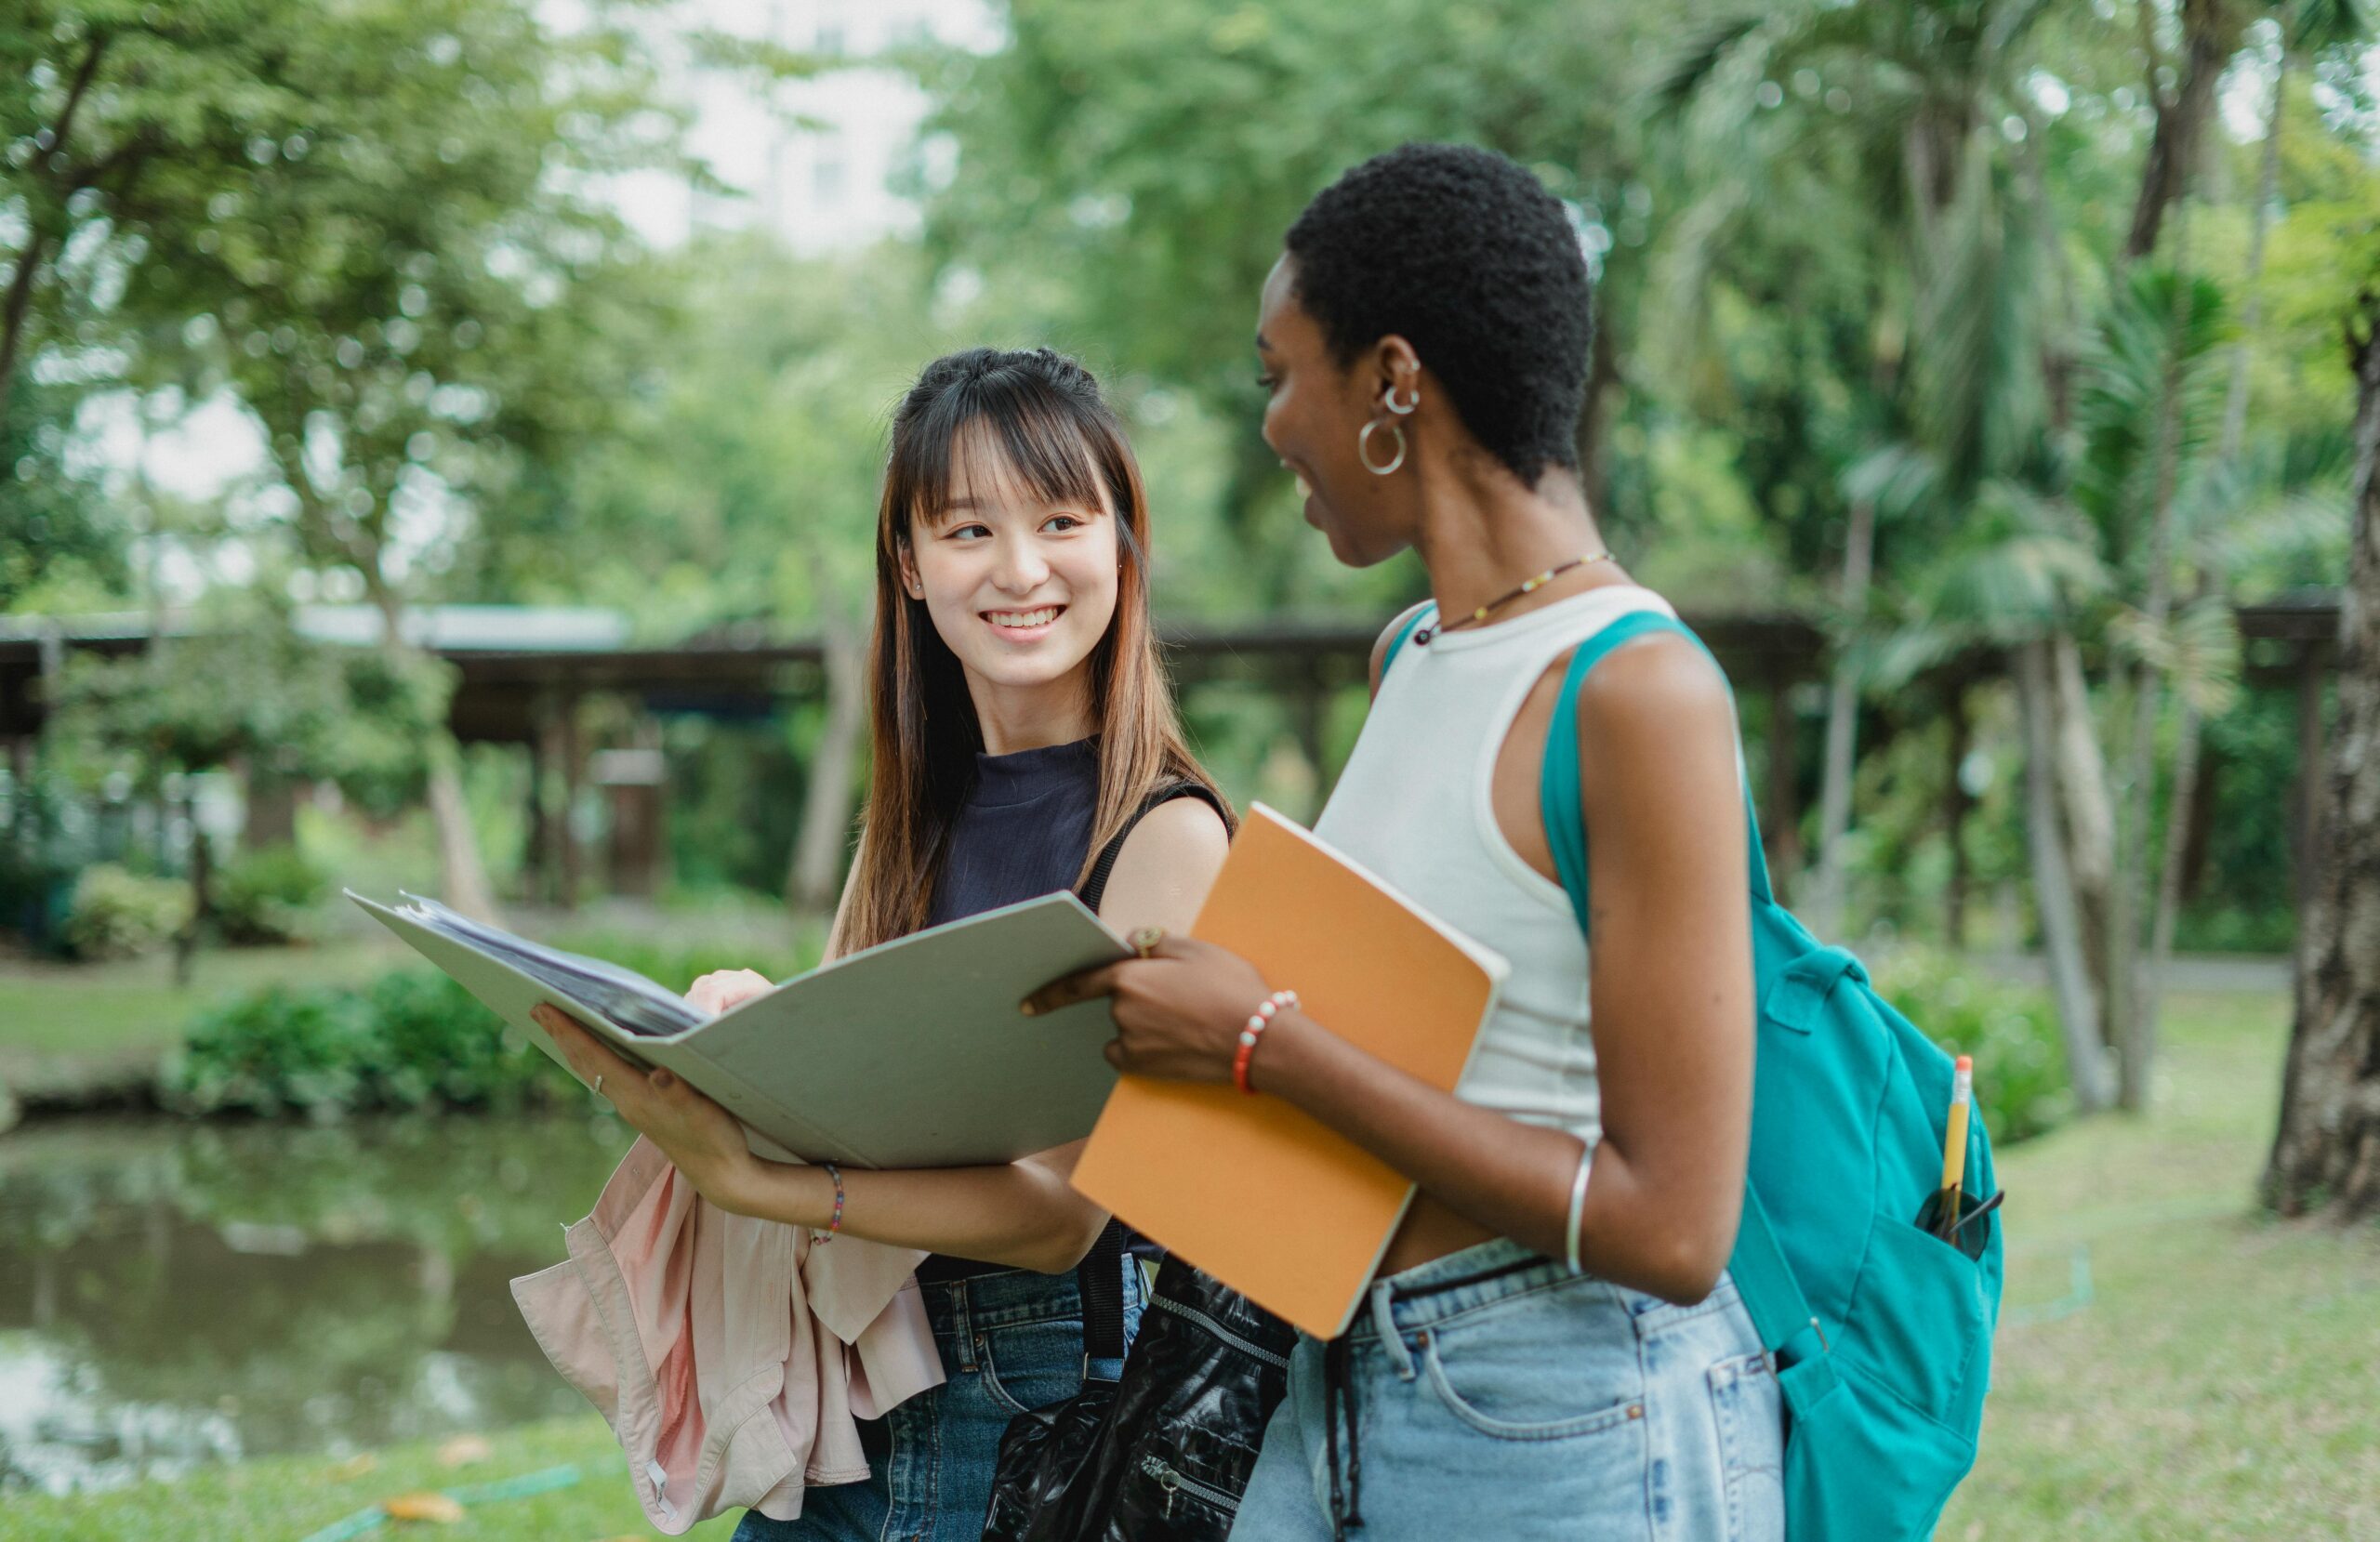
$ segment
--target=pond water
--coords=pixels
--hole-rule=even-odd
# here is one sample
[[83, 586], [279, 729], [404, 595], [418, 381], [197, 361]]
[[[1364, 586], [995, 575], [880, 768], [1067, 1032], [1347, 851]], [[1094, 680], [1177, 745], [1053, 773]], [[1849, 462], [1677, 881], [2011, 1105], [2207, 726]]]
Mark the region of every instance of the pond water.
[[35, 1124], [0, 1138], [0, 1490], [98, 1488], [211, 1462], [281, 1452], [346, 1453], [405, 1440], [491, 1429], [588, 1407], [553, 1372], [518, 1316], [508, 1282], [562, 1259], [561, 1225], [586, 1213], [633, 1132], [604, 1114], [355, 1120], [333, 1127], [82, 1119]]

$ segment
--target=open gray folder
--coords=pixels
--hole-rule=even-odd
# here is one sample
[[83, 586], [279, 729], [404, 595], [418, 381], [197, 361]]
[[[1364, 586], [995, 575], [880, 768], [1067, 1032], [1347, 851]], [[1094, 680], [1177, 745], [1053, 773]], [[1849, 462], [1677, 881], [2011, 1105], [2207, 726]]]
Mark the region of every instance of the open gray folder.
[[529, 1013], [545, 1000], [567, 1009], [628, 1060], [669, 1070], [730, 1110], [754, 1131], [798, 1157], [876, 1167], [924, 1167], [1000, 1163], [1088, 1136], [1117, 1075], [1102, 1052], [1116, 1030], [1104, 997], [1033, 1018], [1017, 1011], [1022, 997], [1060, 975], [1128, 956], [1131, 951], [1069, 892], [1053, 894], [900, 938], [795, 977], [713, 1019], [635, 972], [531, 942], [409, 895], [403, 906], [386, 906], [349, 891], [355, 901], [557, 1061], [561, 1055]]

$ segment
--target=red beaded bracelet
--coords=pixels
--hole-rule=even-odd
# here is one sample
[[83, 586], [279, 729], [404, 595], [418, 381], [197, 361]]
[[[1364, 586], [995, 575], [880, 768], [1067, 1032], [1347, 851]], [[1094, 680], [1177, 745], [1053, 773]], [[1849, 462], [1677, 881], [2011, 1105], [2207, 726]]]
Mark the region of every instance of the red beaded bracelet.
[[1250, 1068], [1258, 1041], [1276, 1013], [1285, 1008], [1297, 1008], [1301, 1001], [1294, 991], [1281, 990], [1274, 993], [1251, 1014], [1238, 1035], [1238, 1046], [1233, 1067], [1233, 1083], [1243, 1094], [1253, 1095], [1255, 1091], [1249, 1078]]

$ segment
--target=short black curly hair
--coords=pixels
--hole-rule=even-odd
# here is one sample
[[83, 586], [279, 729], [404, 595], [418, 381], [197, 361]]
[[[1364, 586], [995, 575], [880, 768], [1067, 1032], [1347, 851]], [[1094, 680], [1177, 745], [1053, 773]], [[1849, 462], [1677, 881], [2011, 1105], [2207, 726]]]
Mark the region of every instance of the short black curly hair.
[[1405, 336], [1445, 387], [1458, 415], [1477, 440], [1527, 485], [1535, 485], [1550, 464], [1577, 469], [1576, 435], [1592, 344], [1592, 283], [1576, 231], [1562, 204], [1528, 170], [1499, 153], [1459, 144], [1409, 143], [1357, 165], [1315, 198], [1288, 231], [1284, 246], [1295, 261], [1296, 292], [1343, 365], [1390, 333]]

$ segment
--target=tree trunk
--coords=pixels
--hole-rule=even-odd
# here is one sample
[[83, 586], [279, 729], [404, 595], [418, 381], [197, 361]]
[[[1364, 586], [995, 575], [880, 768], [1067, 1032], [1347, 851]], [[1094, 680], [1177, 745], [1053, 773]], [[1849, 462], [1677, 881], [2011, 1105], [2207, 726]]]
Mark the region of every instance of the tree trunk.
[[1963, 834], [1971, 800], [1964, 784], [1963, 772], [1971, 746], [1971, 723], [1967, 706], [1967, 681], [1963, 678], [1953, 678], [1946, 686], [1944, 705], [1950, 725], [1944, 799], [1945, 836], [1950, 848], [1950, 868], [1945, 897], [1944, 925], [1946, 943], [1952, 952], [1963, 952], [1965, 944], [1965, 917], [1970, 884], [1970, 869]]
[[799, 914], [823, 916], [832, 911], [840, 888], [841, 867], [851, 828], [855, 783], [854, 763], [866, 714], [866, 639], [857, 627], [830, 620], [823, 631], [826, 719], [811, 769], [810, 786], [793, 854], [787, 892], [787, 904]]
[[2380, 283], [2362, 291], [2349, 338], [2358, 382], [2349, 584], [2341, 600], [2338, 726], [2329, 761], [2315, 845], [2321, 865], [2300, 925], [2295, 1011], [2278, 1132], [2264, 1187], [2267, 1202], [2287, 1215], [2324, 1209], [2345, 1222], [2380, 1212]]
[[1860, 682], [1850, 645], [1866, 606], [1873, 559], [1874, 508], [1865, 499], [1851, 506], [1840, 600], [1844, 631], [1837, 638], [1829, 701], [1821, 788], [1819, 858], [1808, 909], [1811, 927], [1820, 937], [1835, 937], [1842, 928], [1845, 897], [1844, 844], [1850, 821]]
[[2186, 696], [2182, 702], [2175, 771], [2152, 922], [2149, 956], [2142, 979], [2137, 1011], [2146, 1028], [2144, 1050], [2153, 1054], [2195, 826], [2201, 753], [2201, 718], [2195, 706]]
[[[0, 417], [5, 415], [31, 321], [31, 302], [41, 268], [54, 247], [62, 250], [71, 233], [71, 224], [53, 228], [42, 216], [38, 200], [27, 200], [28, 231], [5, 302], [0, 302]], [[73, 138], [78, 111], [93, 86], [102, 61], [112, 46], [113, 33], [96, 30], [89, 37], [55, 124], [49, 126], [49, 140], [45, 154], [34, 165], [60, 165]]]
[[2220, 78], [2238, 46], [2245, 17], [2228, 0], [2181, 0], [2180, 19], [2185, 39], [2178, 88], [2167, 94], [2155, 77], [2162, 59], [2152, 53], [2148, 61], [2149, 93], [2155, 107], [2155, 124], [2122, 257], [2128, 263], [2154, 251], [2165, 215], [2183, 192], [2198, 157], [2204, 125], [2212, 114]]
[[2049, 975], [2078, 1109], [2086, 1114], [2106, 1107], [2109, 1098], [2098, 1016], [2083, 950], [2082, 931], [2063, 839], [2056, 781], [2056, 749], [2050, 643], [2038, 639], [2020, 644], [2015, 652], [2016, 681], [2026, 751], [2027, 840]]
[[30, 319], [31, 302], [39, 269], [46, 257], [45, 231], [36, 230], [29, 233], [23, 247], [15, 259], [15, 269], [4, 299], [0, 299], [0, 416], [5, 416]]
[[438, 842], [444, 903], [468, 916], [496, 925], [500, 918], [469, 813], [461, 778], [459, 744], [443, 725], [430, 731], [425, 747], [429, 761], [429, 800]]
[[[2125, 797], [2118, 807], [2117, 886], [2110, 912], [2111, 951], [2107, 1015], [2119, 1045], [2120, 1104], [2128, 1111], [2140, 1112], [2148, 1105], [2157, 1026], [2148, 1005], [2154, 992], [2139, 972], [2140, 928], [2158, 784], [2157, 729], [2164, 685], [2162, 667], [2151, 655], [2143, 655], [2132, 666], [2134, 721], [2130, 738]], [[2180, 455], [2180, 402], [2185, 377], [2184, 340], [2189, 300], [2189, 204], [2184, 201], [2177, 213], [2172, 301], [2151, 455], [2149, 531], [2143, 616], [2149, 635], [2162, 638], [2171, 618], [2174, 550], [2174, 504]], [[2181, 192], [2188, 191], [2186, 166]]]
[[1609, 408], [1620, 382], [1610, 318], [1600, 298], [1608, 292], [1608, 284], [1598, 286], [1598, 300], [1592, 338], [1588, 376], [1575, 437], [1580, 489], [1598, 522], [1608, 518], [1612, 512], [1606, 496], [1608, 477], [1607, 454]]
[[212, 922], [213, 902], [213, 863], [210, 839], [199, 823], [195, 792], [183, 798], [183, 816], [191, 830], [189, 876], [192, 890], [192, 906], [189, 919], [174, 939], [174, 983], [178, 989], [188, 989], [193, 979], [196, 955]]
[[[469, 819], [461, 779], [459, 744], [443, 721], [429, 727], [424, 745], [427, 767], [427, 793], [440, 857], [442, 902], [466, 916], [494, 925], [501, 919]], [[375, 569], [364, 573], [382, 619], [381, 647], [392, 656], [414, 652], [402, 629], [403, 600], [380, 580]]]
[[[2084, 958], [2098, 1000], [2105, 997], [2109, 956], [2109, 907], [2114, 882], [2114, 819], [2109, 772], [2093, 716], [2078, 645], [2070, 634], [2060, 632], [2049, 639], [2051, 680], [2050, 696], [2056, 747], [2054, 769]], [[2103, 1036], [2110, 1031], [2107, 1022], [2100, 1022]]]
[[2243, 440], [2248, 395], [2251, 340], [2260, 328], [2262, 308], [2260, 288], [2269, 229], [2279, 196], [2280, 142], [2292, 54], [2284, 39], [2267, 122], [2242, 289], [2243, 298], [2240, 336], [2233, 348], [2220, 444], [2220, 455], [2228, 462], [2237, 457]]

